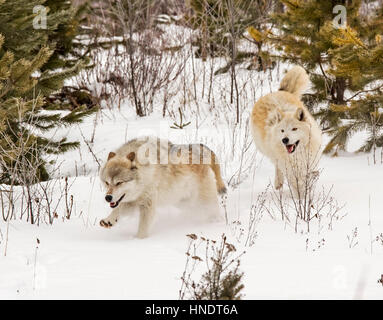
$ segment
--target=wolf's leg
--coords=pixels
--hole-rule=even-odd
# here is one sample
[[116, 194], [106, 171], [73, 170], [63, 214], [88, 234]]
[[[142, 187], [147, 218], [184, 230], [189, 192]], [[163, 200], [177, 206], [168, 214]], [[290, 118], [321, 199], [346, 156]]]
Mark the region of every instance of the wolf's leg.
[[100, 221], [100, 226], [107, 228], [109, 228], [116, 224], [120, 216], [120, 207], [113, 209], [109, 216], [101, 220]]
[[304, 185], [300, 183], [295, 182], [292, 183], [292, 187], [293, 197], [296, 199], [300, 199], [304, 198], [306, 193], [307, 193], [307, 190], [305, 190]]
[[223, 218], [220, 211], [218, 200], [218, 194], [217, 185], [215, 181], [215, 175], [214, 177], [210, 171], [200, 180], [199, 191], [199, 201], [204, 211], [207, 215], [208, 220], [213, 222], [216, 221], [221, 221]]
[[134, 207], [126, 203], [121, 203], [117, 208], [113, 209], [110, 215], [100, 221], [100, 225], [103, 227], [108, 228], [112, 227], [113, 225], [117, 223], [121, 215], [123, 215], [131, 213]]
[[155, 208], [152, 200], [147, 200], [139, 206], [140, 211], [138, 231], [136, 236], [139, 238], [144, 238], [148, 237], [153, 221], [155, 212]]
[[283, 186], [284, 178], [283, 173], [276, 164], [275, 169], [275, 181], [274, 185], [277, 190], [281, 188]]
[[304, 197], [307, 190], [306, 191], [304, 180], [303, 182], [302, 177], [291, 174], [292, 175], [288, 175], [287, 179], [290, 192], [292, 197], [296, 199], [300, 199]]

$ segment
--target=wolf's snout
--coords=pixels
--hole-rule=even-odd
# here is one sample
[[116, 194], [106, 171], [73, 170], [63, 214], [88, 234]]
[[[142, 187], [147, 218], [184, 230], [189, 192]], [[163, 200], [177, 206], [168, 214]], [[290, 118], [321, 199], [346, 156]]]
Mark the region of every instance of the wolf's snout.
[[289, 138], [283, 138], [282, 140], [283, 144], [287, 145], [289, 141]]
[[107, 195], [106, 194], [105, 199], [107, 202], [111, 202], [113, 198], [112, 195]]

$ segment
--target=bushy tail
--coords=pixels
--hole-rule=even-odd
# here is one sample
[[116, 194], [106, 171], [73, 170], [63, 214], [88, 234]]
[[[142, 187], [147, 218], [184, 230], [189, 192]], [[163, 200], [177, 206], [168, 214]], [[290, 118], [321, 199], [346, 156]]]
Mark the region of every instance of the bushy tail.
[[216, 179], [217, 190], [219, 194], [225, 194], [227, 191], [226, 187], [222, 179], [222, 177], [220, 171], [220, 165], [215, 163], [211, 165], [213, 171], [214, 171]]
[[[227, 189], [226, 188], [223, 180], [221, 174], [220, 166], [217, 161], [215, 153], [206, 146], [202, 144], [197, 144], [199, 145], [189, 145], [189, 149], [191, 147], [192, 152], [196, 152], [198, 151], [199, 152], [193, 155], [199, 155], [199, 161], [204, 164], [209, 165], [214, 173], [216, 181], [216, 185], [218, 193], [222, 194], [226, 193]], [[206, 160], [207, 158], [210, 162], [205, 162]], [[194, 158], [190, 158], [191, 161]]]
[[227, 192], [227, 190], [221, 175], [220, 165], [217, 163], [215, 154], [212, 152], [211, 151], [212, 156], [210, 165], [215, 175], [216, 181], [217, 190], [219, 194], [223, 194]]
[[290, 93], [299, 97], [300, 97], [302, 93], [306, 90], [307, 87], [309, 82], [309, 78], [306, 72], [303, 68], [299, 66], [295, 66], [287, 72], [287, 73], [281, 81], [279, 90], [284, 91], [290, 92]]

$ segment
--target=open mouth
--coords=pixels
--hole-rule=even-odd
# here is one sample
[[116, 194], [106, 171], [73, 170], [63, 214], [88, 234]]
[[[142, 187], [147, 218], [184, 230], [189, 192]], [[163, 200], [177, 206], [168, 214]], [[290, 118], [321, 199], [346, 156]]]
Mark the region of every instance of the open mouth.
[[292, 144], [286, 145], [287, 152], [290, 154], [294, 152], [299, 143], [299, 139], [296, 143]]
[[110, 202], [110, 206], [111, 208], [115, 208], [119, 205], [120, 201], [124, 198], [125, 194], [123, 194], [117, 202]]

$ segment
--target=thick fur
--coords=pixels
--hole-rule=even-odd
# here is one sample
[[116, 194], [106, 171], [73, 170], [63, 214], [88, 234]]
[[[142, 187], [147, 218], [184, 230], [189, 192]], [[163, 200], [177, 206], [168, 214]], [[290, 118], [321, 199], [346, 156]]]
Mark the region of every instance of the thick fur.
[[299, 66], [295, 66], [285, 75], [280, 84], [280, 86], [279, 90], [282, 91], [286, 91], [298, 97], [300, 97], [302, 94], [307, 88], [309, 81], [308, 75], [307, 74], [303, 68]]
[[[281, 188], [285, 177], [288, 179], [289, 184], [298, 195], [304, 181], [304, 177], [313, 172], [317, 166], [321, 153], [321, 148], [322, 134], [318, 125], [312, 116], [300, 100], [301, 95], [307, 87], [309, 79], [304, 69], [298, 66], [292, 68], [284, 77], [281, 82], [279, 91], [264, 96], [257, 101], [254, 106], [251, 115], [251, 129], [254, 140], [258, 149], [274, 163], [275, 167], [275, 186], [277, 189]], [[286, 144], [287, 138], [289, 142]], [[299, 141], [297, 145], [295, 143]]]
[[111, 207], [120, 199], [120, 201], [108, 217], [100, 221], [100, 225], [108, 228], [114, 225], [122, 214], [127, 214], [138, 207], [140, 215], [137, 237], [142, 238], [148, 237], [157, 206], [170, 205], [183, 206], [187, 204], [197, 204], [203, 207], [207, 215], [213, 219], [220, 218], [218, 199], [218, 194], [226, 191], [220, 172], [220, 168], [214, 153], [204, 145], [174, 145], [170, 141], [154, 138], [146, 137], [132, 140], [122, 146], [115, 152], [110, 153], [107, 161], [100, 171], [100, 178], [107, 190], [105, 195], [112, 196]]

